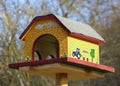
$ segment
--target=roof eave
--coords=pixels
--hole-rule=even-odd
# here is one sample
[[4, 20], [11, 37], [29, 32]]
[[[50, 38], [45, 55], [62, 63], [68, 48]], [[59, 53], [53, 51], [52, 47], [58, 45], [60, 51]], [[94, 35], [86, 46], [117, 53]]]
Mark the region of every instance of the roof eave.
[[105, 44], [106, 42], [107, 41], [97, 39], [92, 37], [91, 37], [81, 34], [71, 32], [70, 34], [69, 32], [69, 36], [77, 38], [91, 42], [97, 44]]
[[19, 39], [23, 41], [24, 41], [25, 35], [28, 31], [34, 22], [37, 18], [39, 16], [36, 16], [27, 27], [21, 35], [20, 35]]

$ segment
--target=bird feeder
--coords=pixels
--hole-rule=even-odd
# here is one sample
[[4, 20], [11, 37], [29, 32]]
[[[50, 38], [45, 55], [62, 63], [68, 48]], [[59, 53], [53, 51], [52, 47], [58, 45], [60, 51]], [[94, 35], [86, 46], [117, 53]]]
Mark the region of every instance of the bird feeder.
[[81, 80], [95, 78], [99, 78], [104, 77], [105, 72], [106, 73], [111, 73], [115, 71], [114, 68], [100, 64], [99, 45], [101, 44], [105, 44], [105, 42], [103, 38], [92, 28], [88, 25], [83, 23], [78, 22], [62, 17], [51, 14], [47, 14], [49, 15], [39, 16], [35, 17], [32, 21], [27, 27], [25, 31], [21, 34], [20, 39], [25, 42], [24, 43], [25, 48], [24, 51], [24, 61], [22, 62], [18, 62], [9, 64], [10, 69], [11, 68], [20, 70], [31, 73], [38, 74], [48, 77], [56, 78], [56, 85], [59, 86], [68, 86], [67, 82], [69, 81], [67, 80]]

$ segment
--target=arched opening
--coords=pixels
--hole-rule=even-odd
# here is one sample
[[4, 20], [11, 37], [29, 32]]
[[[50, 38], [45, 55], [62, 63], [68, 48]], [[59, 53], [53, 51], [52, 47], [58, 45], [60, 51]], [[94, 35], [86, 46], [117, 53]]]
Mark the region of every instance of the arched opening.
[[36, 60], [46, 59], [57, 58], [59, 55], [59, 45], [58, 41], [54, 36], [47, 34], [45, 35], [43, 35], [38, 38], [35, 42], [34, 44], [33, 51], [34, 52], [33, 55], [33, 59]]

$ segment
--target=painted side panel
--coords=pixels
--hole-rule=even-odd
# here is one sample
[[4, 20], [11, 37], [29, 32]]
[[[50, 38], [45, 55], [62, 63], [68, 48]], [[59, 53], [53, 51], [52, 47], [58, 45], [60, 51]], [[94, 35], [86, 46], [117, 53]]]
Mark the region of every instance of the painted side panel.
[[[71, 57], [79, 59], [79, 57], [82, 61], [83, 60], [91, 62], [98, 63], [99, 65], [99, 46], [100, 45], [96, 44], [82, 40], [75, 38], [69, 36], [68, 39], [68, 57]], [[76, 56], [78, 55], [76, 49], [80, 49], [79, 52], [80, 52], [80, 56]]]
[[64, 56], [64, 52], [67, 53], [67, 48], [68, 50], [67, 46], [68, 42], [67, 44], [67, 36], [68, 34], [66, 30], [65, 30], [58, 24], [57, 23], [54, 19], [47, 19], [45, 20], [37, 21], [33, 23], [33, 25], [29, 28], [31, 28], [27, 34], [25, 38], [25, 44], [24, 57], [29, 57], [33, 59], [33, 52], [34, 44], [37, 39], [38, 38], [43, 35], [48, 34], [52, 35], [58, 40], [59, 44], [59, 48], [58, 53], [59, 51], [59, 57], [63, 57]]

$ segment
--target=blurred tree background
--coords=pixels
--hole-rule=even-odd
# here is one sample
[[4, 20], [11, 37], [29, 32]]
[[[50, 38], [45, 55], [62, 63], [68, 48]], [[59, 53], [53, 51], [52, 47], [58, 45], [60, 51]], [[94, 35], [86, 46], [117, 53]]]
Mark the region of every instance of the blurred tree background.
[[31, 74], [29, 75], [30, 79], [29, 77], [28, 79], [28, 74], [25, 73], [20, 71], [9, 69], [8, 66], [9, 63], [22, 61], [23, 57], [23, 52], [22, 52], [24, 48], [23, 44], [19, 39], [20, 34], [25, 30], [27, 26], [30, 22], [35, 16], [39, 16], [45, 14], [51, 13], [69, 18], [76, 21], [86, 23], [90, 25], [106, 40], [107, 44], [105, 45], [101, 45], [100, 50], [101, 59], [100, 57], [101, 63], [110, 66], [115, 67], [116, 71], [115, 73], [111, 74], [106, 74], [104, 78], [88, 80], [76, 81], [69, 81], [69, 86], [120, 86], [120, 34], [120, 0], [0, 0], [0, 86], [55, 86], [55, 80], [53, 79]]

